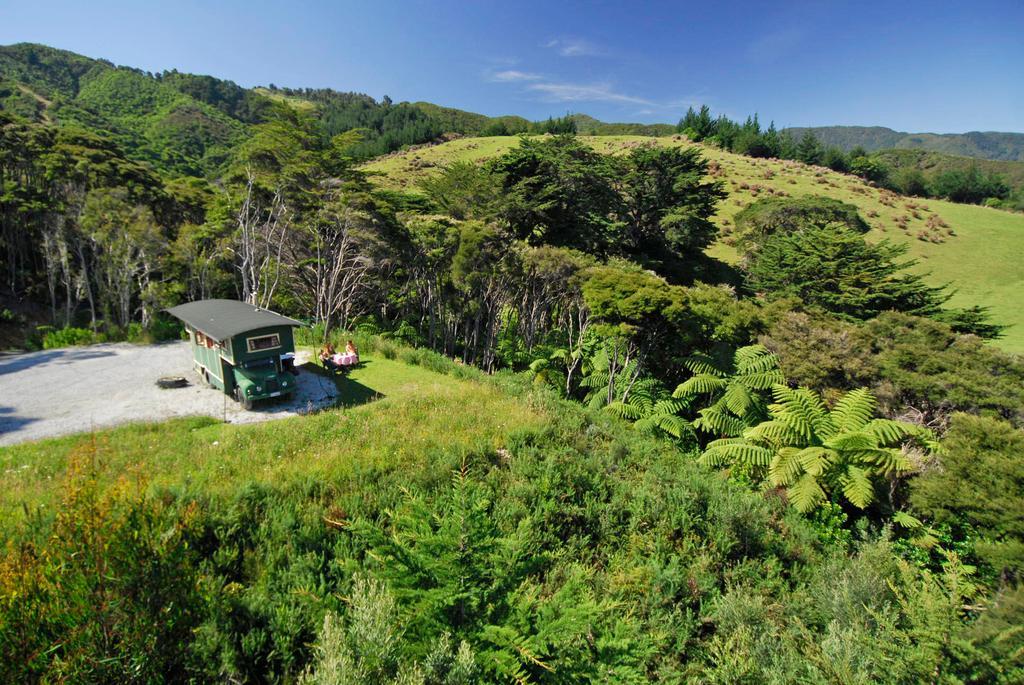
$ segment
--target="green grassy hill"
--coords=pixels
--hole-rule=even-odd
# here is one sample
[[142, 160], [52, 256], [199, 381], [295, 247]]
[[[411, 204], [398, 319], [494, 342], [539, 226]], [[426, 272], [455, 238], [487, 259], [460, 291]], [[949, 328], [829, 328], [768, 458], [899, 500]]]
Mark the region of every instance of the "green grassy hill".
[[[1024, 214], [945, 201], [908, 198], [868, 185], [859, 178], [791, 161], [756, 159], [702, 145], [712, 165], [712, 173], [725, 183], [730, 196], [721, 204], [716, 219], [724, 237], [709, 251], [715, 256], [730, 262], [737, 258], [729, 239], [734, 215], [758, 197], [823, 195], [855, 204], [872, 227], [870, 236], [908, 243], [911, 255], [918, 258], [933, 283], [952, 283], [957, 291], [950, 303], [955, 306], [981, 305], [990, 307], [995, 321], [1012, 326], [996, 344], [1011, 352], [1024, 353], [1024, 309], [1019, 306], [1019, 293], [1024, 286]], [[365, 168], [377, 175], [377, 183], [392, 189], [416, 191], [418, 181], [446, 164], [459, 160], [480, 161], [495, 157], [518, 143], [516, 137], [465, 138], [436, 146], [391, 155], [367, 164]], [[653, 141], [660, 145], [691, 145], [684, 137], [601, 136], [585, 138], [596, 150], [613, 153]]]

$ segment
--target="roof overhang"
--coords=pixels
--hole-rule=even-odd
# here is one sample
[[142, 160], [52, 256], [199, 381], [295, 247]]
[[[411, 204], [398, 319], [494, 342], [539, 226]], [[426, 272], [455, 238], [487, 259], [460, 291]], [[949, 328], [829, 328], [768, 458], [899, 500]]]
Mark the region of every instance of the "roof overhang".
[[220, 343], [242, 333], [262, 328], [281, 326], [301, 327], [306, 324], [266, 309], [259, 308], [253, 305], [235, 300], [219, 299], [209, 299], [191, 302], [166, 309], [167, 312], [179, 319], [192, 328], [200, 331]]

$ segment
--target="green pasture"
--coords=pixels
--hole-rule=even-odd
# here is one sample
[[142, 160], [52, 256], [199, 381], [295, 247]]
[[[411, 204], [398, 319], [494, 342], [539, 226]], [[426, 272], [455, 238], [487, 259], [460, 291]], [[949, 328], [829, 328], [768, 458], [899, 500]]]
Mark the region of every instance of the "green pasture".
[[[736, 212], [763, 197], [823, 195], [857, 205], [872, 228], [870, 236], [909, 244], [910, 254], [921, 261], [919, 269], [929, 274], [931, 283], [951, 285], [956, 291], [950, 303], [954, 306], [988, 306], [996, 322], [1011, 326], [996, 344], [1007, 351], [1024, 354], [1024, 308], [1018, 303], [1024, 280], [1024, 214], [979, 206], [904, 197], [869, 185], [858, 178], [792, 161], [757, 159], [701, 145], [712, 166], [712, 173], [725, 184], [730, 196], [721, 204], [716, 220], [722, 231], [722, 239], [708, 250], [711, 255], [729, 262], [737, 259], [729, 238]], [[384, 188], [416, 192], [419, 181], [454, 161], [483, 161], [497, 156], [519, 143], [517, 137], [466, 138], [394, 154], [369, 162], [365, 167]], [[596, 136], [582, 138], [603, 153], [622, 153], [634, 146], [653, 143], [674, 146], [691, 145], [684, 137], [647, 138], [638, 136]]]

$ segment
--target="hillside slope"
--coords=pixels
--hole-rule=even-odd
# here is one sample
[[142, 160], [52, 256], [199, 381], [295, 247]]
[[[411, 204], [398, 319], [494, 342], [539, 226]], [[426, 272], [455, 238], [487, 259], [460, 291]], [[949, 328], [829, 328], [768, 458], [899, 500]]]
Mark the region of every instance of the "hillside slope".
[[[245, 139], [247, 125], [208, 102], [189, 94], [184, 75], [174, 74], [166, 80], [151, 74], [41, 45], [18, 44], [0, 47], [0, 109], [8, 109], [31, 120], [82, 127], [115, 140], [131, 159], [152, 164], [156, 169], [170, 173], [199, 176], [211, 171], [223, 163], [231, 149]], [[217, 82], [236, 87], [229, 82]]]
[[921, 149], [954, 155], [993, 160], [1024, 160], [1024, 133], [1004, 132], [981, 132], [975, 131], [959, 134], [912, 133], [900, 132], [886, 127], [844, 126], [829, 126], [825, 127], [793, 127], [786, 129], [798, 138], [810, 130], [825, 146], [835, 146], [847, 151], [859, 146], [870, 152], [888, 148]]
[[1014, 191], [1024, 188], [1024, 161], [994, 160], [973, 158], [920, 149], [885, 149], [874, 153], [873, 157], [879, 160], [895, 174], [904, 169], [915, 169], [921, 171], [926, 181], [932, 180], [940, 174], [950, 171], [966, 172], [974, 168], [983, 174], [998, 174]]
[[[873, 656], [891, 645], [918, 644], [916, 635], [955, 628], [949, 612], [917, 618], [932, 594], [886, 540], [858, 543], [795, 514], [781, 496], [758, 493], [709, 471], [671, 442], [647, 436], [602, 411], [589, 411], [508, 374], [490, 377], [419, 350], [390, 348], [397, 359], [368, 354], [366, 372], [345, 381], [381, 390], [382, 401], [259, 425], [231, 425], [206, 417], [132, 426], [0, 450], [0, 537], [8, 553], [0, 557], [2, 682], [162, 680], [170, 672], [184, 681], [294, 682], [323, 655], [348, 654], [349, 645], [385, 642], [388, 673], [419, 662], [436, 677], [406, 681], [361, 677], [350, 682], [476, 683], [689, 682], [734, 682], [736, 672], [751, 672], [753, 648], [785, 655], [755, 672], [749, 682], [796, 682], [813, 667], [813, 682], [825, 682], [834, 657], [821, 658], [820, 644], [842, 644], [845, 658], [854, 647], [864, 682], [888, 682]], [[332, 621], [345, 622], [363, 641], [331, 638]], [[906, 682], [923, 681], [935, 661], [919, 660]], [[468, 678], [444, 678], [461, 662]], [[338, 682], [324, 666], [315, 682]], [[757, 624], [761, 642], [752, 645], [748, 625]]]
[[[823, 195], [855, 204], [872, 227], [870, 236], [906, 243], [934, 284], [952, 283], [956, 291], [950, 303], [954, 306], [982, 305], [990, 308], [995, 321], [1012, 326], [996, 344], [1011, 352], [1024, 353], [1024, 312], [1018, 303], [1018, 294], [1024, 286], [1024, 265], [1018, 257], [1024, 253], [1024, 215], [980, 206], [903, 197], [869, 185], [856, 177], [790, 161], [755, 159], [702, 145], [705, 154], [712, 162], [712, 172], [725, 183], [730, 196], [721, 204], [716, 220], [722, 231], [722, 240], [709, 251], [726, 262], [737, 258], [728, 241], [734, 215], [756, 199], [771, 196], [792, 196]], [[376, 174], [377, 183], [390, 189], [415, 191], [418, 181], [451, 161], [481, 161], [495, 157], [519, 143], [516, 137], [465, 138], [430, 147], [390, 155], [367, 164], [365, 169]], [[676, 136], [651, 139], [637, 136], [584, 137], [598, 151], [613, 153], [646, 143], [673, 146], [691, 145], [684, 137]]]

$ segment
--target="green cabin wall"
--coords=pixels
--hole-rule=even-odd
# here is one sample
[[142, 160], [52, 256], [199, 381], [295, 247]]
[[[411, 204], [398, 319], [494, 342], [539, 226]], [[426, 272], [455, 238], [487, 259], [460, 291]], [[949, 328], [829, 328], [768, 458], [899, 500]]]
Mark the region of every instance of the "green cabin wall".
[[[289, 326], [277, 326], [254, 329], [238, 335], [211, 348], [196, 344], [196, 330], [186, 325], [194, 362], [197, 372], [202, 373], [203, 368], [207, 370], [210, 384], [228, 394], [233, 393], [235, 385], [232, 370], [235, 365], [254, 359], [278, 356], [290, 352], [294, 352], [293, 328]], [[274, 333], [280, 336], [281, 345], [276, 348], [249, 353], [246, 339]]]
[[[229, 358], [233, 364], [240, 364], [250, 360], [294, 352], [293, 328], [289, 326], [277, 326], [251, 330], [233, 337], [229, 342]], [[247, 346], [247, 339], [271, 334], [276, 333], [280, 336], [281, 347], [265, 350], [249, 353]]]

